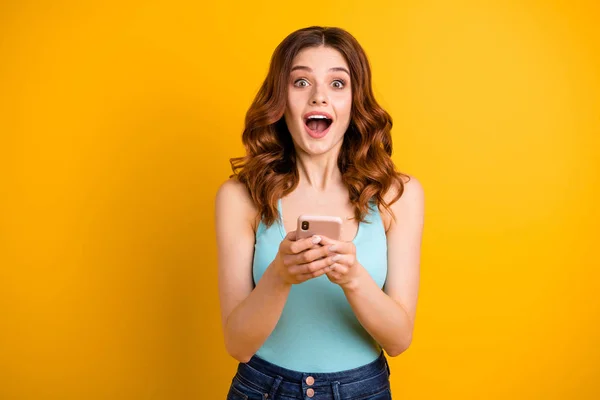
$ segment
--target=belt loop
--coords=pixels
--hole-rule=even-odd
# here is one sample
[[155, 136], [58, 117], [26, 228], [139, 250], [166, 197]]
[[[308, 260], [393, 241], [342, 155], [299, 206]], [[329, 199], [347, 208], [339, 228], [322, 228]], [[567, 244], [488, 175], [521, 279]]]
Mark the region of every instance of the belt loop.
[[278, 375], [276, 376], [268, 396], [269, 399], [274, 399], [275, 397], [275, 393], [276, 393], [279, 386], [283, 379], [281, 376]]
[[330, 384], [332, 385], [333, 399], [336, 400], [341, 400], [341, 398], [339, 392], [339, 388], [340, 382], [338, 381], [334, 381]]
[[387, 359], [384, 354], [384, 358], [386, 366], [388, 373], [388, 378], [391, 374], [391, 370]]

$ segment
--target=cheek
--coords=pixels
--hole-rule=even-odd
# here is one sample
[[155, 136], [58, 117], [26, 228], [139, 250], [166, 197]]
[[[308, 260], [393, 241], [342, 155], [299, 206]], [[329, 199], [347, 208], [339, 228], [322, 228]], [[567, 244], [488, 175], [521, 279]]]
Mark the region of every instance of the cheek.
[[336, 99], [336, 107], [337, 111], [340, 115], [341, 116], [345, 116], [349, 115], [351, 111], [352, 101], [352, 97], [347, 95], [343, 96], [340, 96], [340, 97]]
[[352, 99], [351, 95], [345, 98], [344, 106], [344, 110], [345, 110], [347, 114], [350, 114], [352, 106]]
[[286, 112], [290, 114], [290, 116], [295, 117], [299, 116], [303, 109], [304, 100], [299, 93], [294, 93], [292, 94], [288, 94], [287, 99]]
[[289, 97], [287, 99], [287, 103], [286, 105], [284, 114], [285, 120], [288, 126], [288, 128], [295, 122], [298, 112], [297, 106], [295, 104], [294, 100]]
[[343, 127], [344, 125], [346, 129], [349, 124], [351, 117], [352, 103], [351, 99], [349, 100], [345, 100], [339, 103], [336, 109], [336, 113], [338, 118], [338, 123], [339, 121]]

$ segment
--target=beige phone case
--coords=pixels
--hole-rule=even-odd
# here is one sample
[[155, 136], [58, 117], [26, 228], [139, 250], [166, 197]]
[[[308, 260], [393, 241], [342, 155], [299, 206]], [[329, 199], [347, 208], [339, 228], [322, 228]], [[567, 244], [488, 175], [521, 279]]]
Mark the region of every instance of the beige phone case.
[[297, 240], [300, 239], [309, 237], [313, 235], [322, 235], [335, 240], [340, 240], [342, 228], [342, 220], [340, 217], [330, 216], [318, 216], [302, 215], [298, 217], [297, 228]]

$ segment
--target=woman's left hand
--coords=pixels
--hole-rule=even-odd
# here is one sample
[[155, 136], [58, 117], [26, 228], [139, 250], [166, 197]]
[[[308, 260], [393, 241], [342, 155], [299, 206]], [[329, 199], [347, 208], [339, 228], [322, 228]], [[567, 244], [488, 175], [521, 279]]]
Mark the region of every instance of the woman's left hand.
[[329, 247], [329, 255], [334, 263], [330, 265], [330, 271], [325, 273], [330, 281], [339, 285], [343, 288], [347, 288], [354, 287], [357, 283], [361, 267], [356, 258], [356, 248], [353, 242], [336, 241], [325, 236], [320, 235], [322, 239], [320, 243], [323, 246]]

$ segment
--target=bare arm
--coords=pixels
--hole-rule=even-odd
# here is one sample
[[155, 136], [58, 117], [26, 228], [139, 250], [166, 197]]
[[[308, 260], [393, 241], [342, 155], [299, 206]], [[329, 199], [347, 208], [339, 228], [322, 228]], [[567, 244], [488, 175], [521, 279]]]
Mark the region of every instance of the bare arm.
[[252, 268], [255, 239], [253, 220], [256, 214], [255, 208], [245, 187], [240, 183], [230, 180], [222, 185], [217, 194], [215, 204], [215, 218], [218, 252], [218, 273], [222, 326], [227, 352], [240, 362], [247, 362], [263, 344], [275, 327], [281, 315], [292, 285], [326, 273], [326, 268], [332, 263], [328, 258], [321, 259], [327, 254], [327, 250], [311, 243], [310, 238], [292, 242], [295, 238], [295, 232], [291, 232], [281, 244], [276, 258], [269, 266], [255, 287], [253, 289]]
[[255, 211], [245, 187], [237, 182], [230, 180], [222, 185], [217, 194], [215, 204], [215, 221], [218, 251], [218, 260], [219, 292], [223, 331], [226, 349], [231, 356], [241, 362], [247, 362], [271, 333], [278, 321], [288, 296], [291, 286], [282, 282], [273, 272], [273, 268], [269, 266], [253, 291], [252, 268], [255, 236], [252, 224]]
[[365, 328], [382, 346], [390, 356], [397, 356], [407, 349], [412, 341], [418, 292], [420, 255], [424, 215], [424, 198], [423, 189], [419, 181], [413, 177], [405, 187], [405, 191], [401, 198], [391, 206], [397, 220], [393, 221], [387, 233], [388, 251], [388, 275], [383, 292], [361, 265], [359, 276], [354, 285], [349, 285], [343, 290], [358, 319]]
[[386, 233], [388, 249], [388, 274], [384, 288], [382, 291], [366, 270], [356, 259], [356, 249], [353, 243], [335, 241], [324, 237], [321, 243], [331, 251], [330, 256], [339, 252], [334, 271], [328, 272], [329, 279], [341, 286], [356, 316], [362, 325], [390, 356], [399, 355], [408, 348], [411, 342], [414, 325], [419, 282], [420, 253], [424, 214], [424, 195], [420, 182], [413, 178], [405, 187], [405, 191], [400, 199], [391, 206], [397, 220], [392, 222]]
[[231, 312], [225, 323], [225, 343], [228, 353], [240, 362], [247, 363], [269, 336], [275, 327], [280, 317], [292, 286], [283, 282], [274, 272], [273, 268], [269, 266], [253, 291], [239, 304]]

